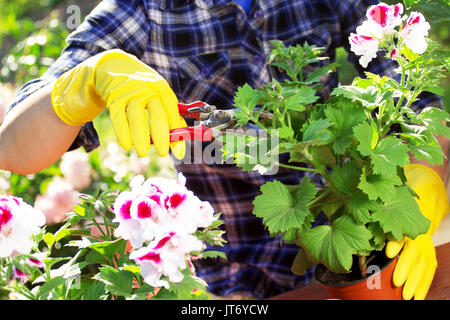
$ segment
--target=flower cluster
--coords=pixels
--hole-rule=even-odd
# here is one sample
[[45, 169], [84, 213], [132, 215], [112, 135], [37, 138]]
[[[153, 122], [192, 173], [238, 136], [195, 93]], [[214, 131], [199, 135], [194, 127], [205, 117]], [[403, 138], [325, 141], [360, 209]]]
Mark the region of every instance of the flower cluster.
[[130, 255], [131, 259], [141, 266], [141, 274], [147, 283], [155, 287], [169, 287], [169, 282], [161, 277], [166, 276], [170, 282], [180, 282], [183, 278], [181, 271], [188, 266], [192, 267], [190, 260], [195, 256], [191, 254], [203, 250], [203, 243], [193, 234], [200, 228], [205, 228], [211, 225], [214, 220], [214, 210], [208, 202], [202, 201], [186, 188], [184, 176], [180, 173], [177, 180], [158, 177], [146, 180], [140, 187], [136, 187], [131, 191], [123, 191], [117, 198], [114, 205], [115, 219], [112, 221], [120, 223], [116, 230], [116, 235], [128, 240], [135, 250]]
[[10, 257], [15, 254], [28, 254], [31, 250], [33, 246], [32, 236], [40, 232], [42, 227], [45, 223], [45, 216], [39, 211], [35, 209], [21, 199], [13, 196], [0, 196], [0, 258]]
[[351, 33], [349, 37], [350, 46], [350, 50], [361, 57], [359, 63], [365, 68], [372, 59], [376, 57], [380, 47], [388, 49], [392, 45], [394, 48], [390, 50], [391, 58], [395, 58], [398, 54], [400, 47], [404, 45], [414, 52], [420, 54], [424, 53], [427, 47], [426, 37], [430, 28], [430, 26], [421, 13], [413, 12], [409, 16], [403, 15], [403, 8], [402, 4], [397, 4], [391, 6], [381, 2], [380, 4], [369, 7], [366, 13], [367, 18], [361, 25], [356, 28], [356, 33]]

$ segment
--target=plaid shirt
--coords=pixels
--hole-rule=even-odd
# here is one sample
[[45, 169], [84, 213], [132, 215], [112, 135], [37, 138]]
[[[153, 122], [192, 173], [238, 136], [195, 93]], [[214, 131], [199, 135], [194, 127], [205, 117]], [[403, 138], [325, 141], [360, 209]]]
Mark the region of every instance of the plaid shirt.
[[[371, 0], [254, 0], [248, 14], [234, 2], [229, 0], [108, 0], [100, 3], [73, 34], [67, 39], [68, 45], [57, 60], [43, 76], [26, 84], [20, 91], [12, 107], [38, 89], [53, 82], [63, 73], [91, 56], [108, 49], [119, 48], [136, 56], [159, 72], [169, 83], [181, 103], [201, 100], [225, 109], [231, 108], [235, 90], [245, 83], [258, 87], [270, 81], [270, 77], [279, 77], [277, 71], [264, 65], [266, 57], [271, 49], [270, 41], [274, 39], [282, 40], [286, 45], [294, 45], [306, 42], [325, 48], [324, 54], [334, 61], [336, 48], [343, 46], [350, 54], [349, 59], [362, 75], [363, 71], [357, 62], [358, 58], [349, 51], [348, 36], [365, 17], [366, 8], [378, 1]], [[259, 219], [252, 214], [252, 201], [259, 192], [259, 187], [267, 181], [278, 179], [289, 184], [300, 183], [304, 173], [280, 170], [276, 176], [262, 176], [255, 173], [244, 173], [233, 165], [178, 164], [176, 168], [185, 174], [188, 187], [204, 200], [210, 201], [217, 212], [221, 212], [225, 223], [227, 245], [224, 249], [228, 259], [219, 261], [211, 259], [196, 263], [198, 275], [207, 281], [211, 292], [224, 296], [236, 293], [261, 298], [266, 298], [309, 283], [312, 276], [312, 270], [302, 277], [291, 274], [291, 264], [299, 248], [292, 244], [280, 245], [280, 239], [270, 237]], [[83, 128], [71, 148], [83, 146], [88, 151], [100, 145], [93, 124], [87, 123]], [[393, 64], [379, 57], [369, 64], [368, 71], [379, 74], [391, 76], [395, 75]], [[322, 78], [325, 88], [319, 93], [324, 99], [338, 83], [337, 73], [332, 73]], [[432, 98], [423, 98], [417, 108], [437, 101]]]

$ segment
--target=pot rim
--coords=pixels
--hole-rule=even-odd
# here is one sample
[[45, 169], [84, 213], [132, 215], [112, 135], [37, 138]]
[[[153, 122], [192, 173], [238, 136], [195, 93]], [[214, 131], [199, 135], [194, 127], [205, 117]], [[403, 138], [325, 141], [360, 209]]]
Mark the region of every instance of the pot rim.
[[[322, 284], [327, 286], [334, 287], [344, 287], [353, 285], [364, 281], [379, 274], [389, 267], [399, 256], [398, 255], [393, 258], [387, 260], [386, 264], [380, 270], [373, 274], [364, 278], [343, 283], [330, 284], [320, 280], [316, 275], [317, 270], [317, 266], [315, 269], [314, 274], [315, 279]], [[318, 264], [321, 266], [325, 269], [329, 271], [330, 270], [323, 265], [324, 264]]]

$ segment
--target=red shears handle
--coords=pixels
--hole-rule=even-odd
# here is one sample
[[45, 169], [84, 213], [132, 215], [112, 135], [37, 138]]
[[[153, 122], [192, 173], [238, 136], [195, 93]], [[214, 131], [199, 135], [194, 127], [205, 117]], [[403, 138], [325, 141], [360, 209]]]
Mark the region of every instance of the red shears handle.
[[[181, 140], [200, 141], [211, 141], [213, 138], [213, 133], [212, 129], [207, 127], [201, 123], [198, 125], [189, 127], [173, 129], [169, 131], [170, 137], [170, 142], [183, 141]], [[188, 110], [195, 107], [201, 107], [207, 104], [201, 101], [197, 101], [189, 104], [178, 103], [179, 114], [183, 117], [187, 117], [196, 119], [200, 121], [200, 114], [197, 112], [189, 112]]]

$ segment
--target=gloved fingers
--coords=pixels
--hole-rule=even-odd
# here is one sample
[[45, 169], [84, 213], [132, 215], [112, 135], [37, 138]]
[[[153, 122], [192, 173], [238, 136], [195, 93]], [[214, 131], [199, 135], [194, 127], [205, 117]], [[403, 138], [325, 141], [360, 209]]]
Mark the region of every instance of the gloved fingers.
[[416, 258], [417, 260], [418, 252], [417, 243], [409, 238], [405, 242], [405, 244], [399, 258], [393, 274], [393, 282], [395, 286], [402, 286], [405, 282], [407, 278], [411, 268], [415, 263]]
[[410, 300], [414, 296], [419, 285], [425, 273], [426, 269], [425, 260], [421, 254], [420, 257], [416, 260], [413, 268], [411, 268], [403, 288], [402, 294], [403, 300]]
[[[184, 158], [186, 149], [186, 145], [185, 141], [179, 141], [175, 142], [171, 142], [170, 145], [170, 150], [171, 148], [173, 154], [176, 158], [180, 160]], [[182, 128], [187, 126], [186, 122], [185, 121], [182, 117], [179, 117], [177, 128]]]
[[153, 143], [157, 152], [159, 156], [164, 157], [168, 154], [169, 148], [170, 139], [169, 132], [169, 124], [167, 114], [159, 98], [153, 98], [147, 101], [147, 106], [148, 112], [150, 119], [150, 131]]
[[[175, 129], [180, 128], [187, 127], [185, 120], [180, 116], [178, 108], [178, 101], [176, 96], [170, 87], [167, 82], [163, 81], [160, 88], [160, 95], [165, 98], [162, 101], [163, 105], [168, 117], [169, 129]], [[184, 158], [186, 147], [185, 141], [178, 141], [170, 143], [170, 148], [174, 156], [178, 159]]]
[[435, 274], [436, 268], [430, 267], [427, 265], [423, 276], [416, 289], [414, 297], [415, 300], [424, 300], [430, 288]]
[[150, 130], [146, 111], [148, 99], [145, 97], [130, 100], [127, 107], [127, 112], [126, 110], [131, 135], [132, 141], [135, 149], [137, 153], [140, 157], [144, 157], [148, 155], [150, 148]]
[[385, 253], [387, 257], [391, 259], [395, 257], [401, 250], [403, 247], [406, 240], [406, 237], [405, 237], [400, 241], [394, 240], [388, 241], [385, 249]]
[[126, 113], [126, 105], [127, 101], [122, 99], [123, 100], [118, 100], [110, 104], [108, 107], [112, 124], [117, 138], [121, 146], [126, 150], [130, 150], [132, 146], [132, 140], [130, 130]]

